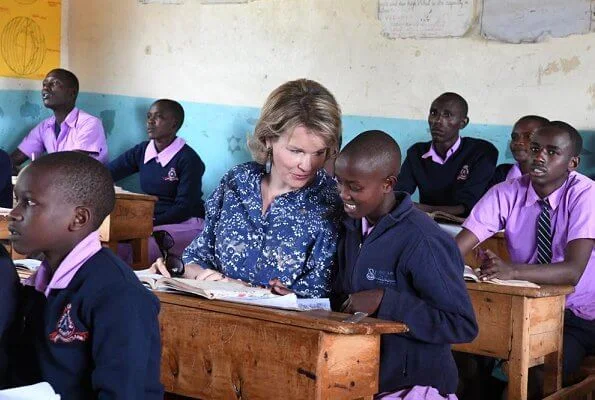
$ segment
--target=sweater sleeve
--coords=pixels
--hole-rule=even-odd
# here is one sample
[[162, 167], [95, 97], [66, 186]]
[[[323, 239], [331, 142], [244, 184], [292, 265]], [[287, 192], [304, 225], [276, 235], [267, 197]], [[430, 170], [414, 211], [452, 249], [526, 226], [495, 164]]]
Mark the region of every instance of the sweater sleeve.
[[399, 173], [396, 185], [394, 190], [403, 191], [412, 194], [416, 191], [417, 185], [415, 178], [413, 174], [413, 168], [410, 159], [411, 155], [409, 151], [407, 156], [401, 167], [400, 173]]
[[12, 164], [10, 158], [6, 152], [0, 149], [0, 207], [13, 208], [13, 198], [12, 175]]
[[488, 143], [483, 149], [479, 149], [481, 152], [475, 160], [473, 164], [468, 166], [469, 170], [469, 176], [465, 181], [461, 182], [456, 185], [455, 196], [459, 203], [465, 207], [465, 211], [464, 215], [468, 215], [479, 199], [484, 195], [495, 172], [498, 155], [497, 149], [492, 145]]
[[121, 287], [110, 287], [95, 299], [91, 317], [93, 329], [92, 344], [93, 370], [91, 376], [93, 389], [99, 399], [140, 399], [145, 397], [146, 381], [151, 369], [158, 367], [149, 364], [157, 361], [151, 356], [155, 353], [152, 347], [160, 343], [159, 336], [158, 314], [159, 308], [158, 304], [149, 301], [149, 297], [121, 285]]
[[142, 157], [144, 156], [144, 147], [142, 143], [128, 150], [107, 165], [109, 170], [115, 183], [116, 182], [135, 173], [139, 172], [139, 166], [142, 161]]
[[7, 375], [9, 371], [8, 366], [8, 345], [14, 337], [11, 333], [17, 310], [17, 306], [20, 287], [15, 267], [8, 253], [4, 247], [0, 244], [0, 293], [2, 293], [2, 301], [0, 301], [0, 388], [6, 387], [8, 378]]
[[400, 291], [392, 288], [386, 288], [378, 312], [378, 318], [405, 322], [410, 330], [408, 335], [418, 340], [430, 343], [461, 343], [470, 342], [477, 335], [478, 329], [470, 299], [463, 280], [463, 260], [452, 238], [432, 237], [425, 237], [402, 258], [415, 292]]
[[173, 205], [167, 208], [164, 212], [155, 215], [154, 220], [154, 225], [173, 224], [183, 222], [192, 216], [192, 210], [194, 205], [200, 202], [202, 179], [205, 169], [204, 162], [195, 154], [187, 153], [185, 157], [178, 162], [178, 175], [179, 181], [176, 196]]

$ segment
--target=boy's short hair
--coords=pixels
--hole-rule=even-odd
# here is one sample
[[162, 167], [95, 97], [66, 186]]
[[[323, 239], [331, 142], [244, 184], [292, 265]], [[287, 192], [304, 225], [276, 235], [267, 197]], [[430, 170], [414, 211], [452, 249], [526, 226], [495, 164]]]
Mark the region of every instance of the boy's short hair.
[[61, 81], [71, 88], [75, 89], [75, 96], [78, 95], [79, 89], [79, 81], [75, 74], [70, 71], [60, 68], [51, 70], [49, 73], [54, 73], [58, 75]]
[[164, 106], [169, 111], [172, 113], [178, 122], [176, 132], [180, 129], [183, 124], [185, 116], [184, 110], [180, 103], [176, 101], [169, 99], [159, 99], [152, 104], [156, 104], [158, 103]]
[[460, 95], [456, 93], [452, 92], [445, 92], [438, 96], [434, 101], [440, 98], [444, 98], [445, 97], [451, 100], [454, 100], [460, 104], [462, 110], [465, 117], [467, 116], [468, 112], [468, 104], [466, 100]]
[[549, 123], [541, 127], [541, 129], [547, 128], [549, 127], [558, 129], [567, 133], [570, 139], [572, 148], [571, 147], [573, 157], [578, 157], [582, 150], [583, 144], [583, 140], [580, 134], [574, 127], [567, 123], [562, 121], [550, 121]]
[[109, 170], [99, 161], [83, 153], [72, 151], [66, 151], [47, 154], [33, 161], [29, 166], [51, 174], [52, 179], [49, 183], [59, 190], [64, 195], [64, 200], [73, 205], [88, 207], [91, 211], [91, 223], [94, 230], [98, 229], [102, 222], [113, 210], [115, 203], [115, 195], [114, 184]]
[[339, 155], [349, 157], [350, 163], [364, 162], [368, 165], [370, 169], [381, 171], [387, 176], [393, 175], [397, 176], [400, 170], [401, 158], [401, 152], [398, 143], [389, 135], [385, 132], [380, 130], [368, 130], [357, 135], [354, 139], [347, 143]]
[[534, 121], [538, 122], [541, 126], [548, 124], [550, 121], [546, 118], [541, 116], [535, 115], [527, 115], [518, 119], [515, 123], [515, 125], [521, 122], [528, 121]]

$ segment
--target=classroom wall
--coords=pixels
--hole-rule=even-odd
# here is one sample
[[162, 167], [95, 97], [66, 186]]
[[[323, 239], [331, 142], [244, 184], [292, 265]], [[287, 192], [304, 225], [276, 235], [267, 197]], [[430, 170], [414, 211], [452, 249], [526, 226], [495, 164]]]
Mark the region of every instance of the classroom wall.
[[[65, 67], [73, 70], [82, 82], [79, 106], [103, 119], [112, 158], [144, 138], [144, 116], [153, 98], [166, 97], [182, 100], [188, 117], [180, 134], [199, 152], [207, 167], [204, 185], [208, 194], [228, 168], [249, 158], [245, 145], [246, 136], [252, 131], [261, 106], [269, 92], [286, 80], [307, 77], [320, 81], [335, 94], [344, 111], [344, 143], [364, 129], [384, 129], [396, 138], [404, 150], [415, 142], [429, 139], [426, 118], [430, 102], [443, 91], [457, 91], [469, 101], [471, 123], [461, 134], [489, 139], [500, 149], [500, 162], [510, 162], [513, 158], [507, 149], [510, 126], [522, 114], [538, 113], [550, 118], [566, 120], [584, 132], [586, 147], [581, 171], [595, 174], [595, 119], [595, 78], [588, 74], [588, 68], [595, 63], [595, 33], [548, 40], [540, 43], [516, 45], [485, 41], [474, 29], [463, 38], [391, 40], [382, 35], [375, 0], [257, 0], [242, 4], [205, 5], [193, 0], [180, 5], [142, 4], [135, 0], [67, 1]], [[39, 101], [40, 81], [0, 79], [0, 146], [11, 152], [30, 127], [49, 114]], [[128, 180], [125, 186], [135, 188], [134, 180]]]

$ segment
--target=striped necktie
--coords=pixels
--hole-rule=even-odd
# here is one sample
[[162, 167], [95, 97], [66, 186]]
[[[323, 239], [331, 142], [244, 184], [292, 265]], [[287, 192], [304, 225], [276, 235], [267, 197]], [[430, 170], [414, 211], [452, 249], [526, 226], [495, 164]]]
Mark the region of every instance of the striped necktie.
[[552, 255], [552, 250], [551, 225], [550, 214], [551, 208], [547, 200], [540, 200], [539, 202], [542, 208], [541, 212], [538, 217], [537, 224], [537, 260], [539, 264], [547, 264], [551, 263]]

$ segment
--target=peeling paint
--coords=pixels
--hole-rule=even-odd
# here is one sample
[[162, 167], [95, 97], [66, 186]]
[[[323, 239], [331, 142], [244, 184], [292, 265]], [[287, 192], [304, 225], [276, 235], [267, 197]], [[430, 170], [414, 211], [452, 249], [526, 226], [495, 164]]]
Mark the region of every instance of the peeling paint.
[[587, 92], [590, 96], [591, 100], [591, 103], [588, 105], [587, 110], [595, 110], [595, 82], [588, 87]]
[[574, 57], [566, 59], [567, 58], [561, 58], [558, 60], [550, 62], [544, 67], [539, 65], [537, 76], [538, 85], [541, 85], [543, 77], [557, 73], [562, 72], [566, 75], [572, 71], [577, 69], [581, 64], [580, 58], [578, 56], [574, 56]]

